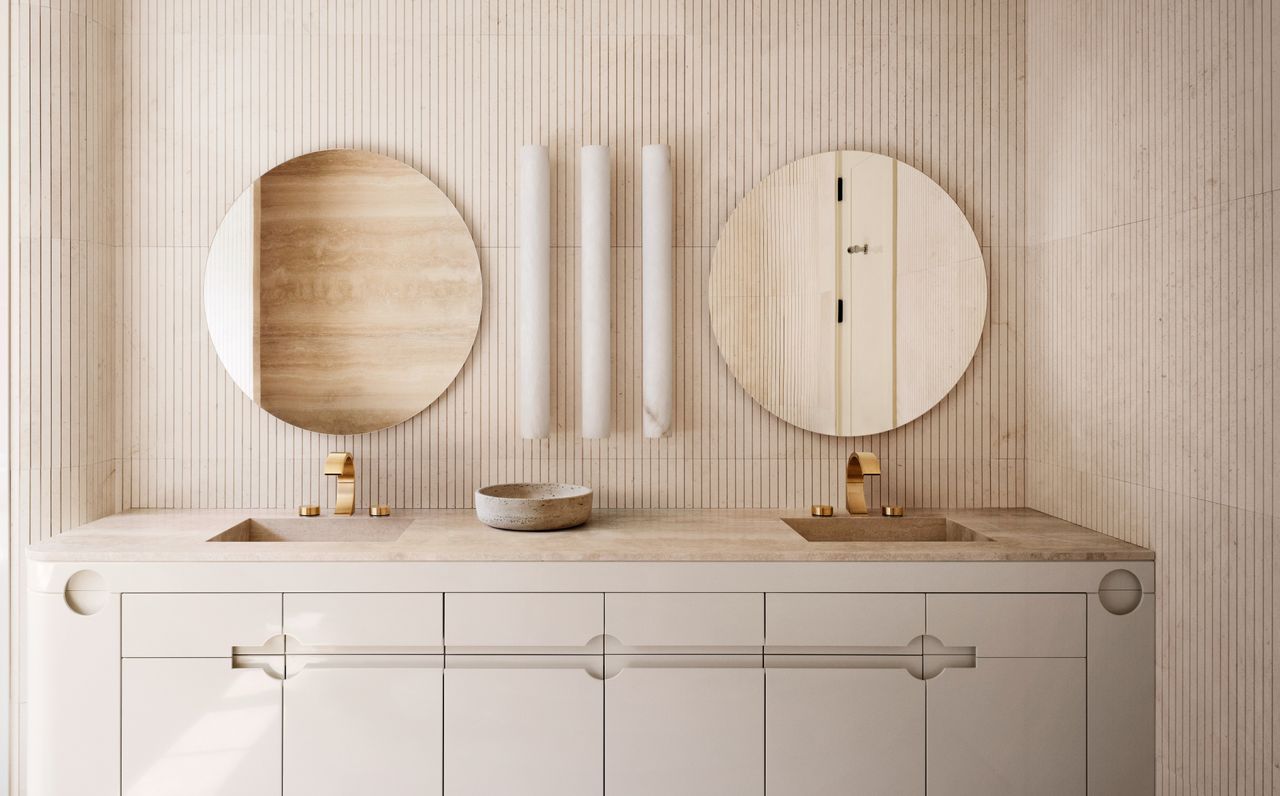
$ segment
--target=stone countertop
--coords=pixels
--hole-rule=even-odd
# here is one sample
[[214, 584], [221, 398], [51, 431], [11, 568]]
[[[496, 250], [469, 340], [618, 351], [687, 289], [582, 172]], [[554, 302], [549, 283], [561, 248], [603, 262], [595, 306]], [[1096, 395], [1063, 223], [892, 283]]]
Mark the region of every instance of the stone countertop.
[[908, 509], [908, 517], [941, 516], [987, 539], [969, 542], [810, 542], [779, 518], [807, 516], [807, 511], [791, 509], [707, 509], [595, 510], [589, 523], [576, 529], [552, 532], [515, 532], [492, 529], [480, 523], [472, 510], [403, 510], [387, 521], [358, 516], [352, 528], [386, 521], [407, 527], [395, 541], [206, 542], [214, 536], [248, 519], [291, 519], [296, 523], [333, 523], [332, 518], [304, 519], [282, 510], [137, 510], [111, 515], [27, 548], [28, 559], [42, 561], [175, 562], [179, 561], [274, 562], [341, 561], [512, 562], [547, 561], [700, 561], [704, 562], [895, 561], [1154, 561], [1155, 552], [1026, 508], [941, 510]]

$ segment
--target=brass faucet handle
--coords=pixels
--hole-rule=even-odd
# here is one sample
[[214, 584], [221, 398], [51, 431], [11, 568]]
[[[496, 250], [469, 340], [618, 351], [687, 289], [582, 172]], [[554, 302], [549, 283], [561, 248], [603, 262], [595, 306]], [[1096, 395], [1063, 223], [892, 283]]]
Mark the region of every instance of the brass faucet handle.
[[331, 452], [326, 458], [324, 464], [324, 474], [328, 476], [339, 476], [340, 481], [344, 479], [355, 479], [354, 462], [351, 452]]

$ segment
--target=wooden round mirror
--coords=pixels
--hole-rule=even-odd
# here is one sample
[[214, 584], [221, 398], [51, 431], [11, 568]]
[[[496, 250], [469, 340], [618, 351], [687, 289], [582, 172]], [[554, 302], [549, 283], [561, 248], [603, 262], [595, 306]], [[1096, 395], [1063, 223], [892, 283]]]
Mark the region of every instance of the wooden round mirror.
[[803, 158], [768, 175], [742, 199], [727, 221], [713, 257], [708, 297], [713, 331], [730, 371], [757, 403], [786, 422], [822, 434], [863, 437], [910, 423], [943, 399], [965, 372], [982, 335], [987, 305], [987, 279], [979, 243], [963, 212], [945, 190], [919, 171], [890, 157], [859, 151], [836, 151]]
[[236, 385], [267, 411], [290, 424], [328, 434], [358, 434], [389, 427], [413, 417], [435, 401], [453, 381], [468, 357], [478, 331], [482, 305], [482, 283], [478, 255], [467, 226], [452, 203], [432, 181], [412, 167], [392, 158], [359, 150], [325, 150], [293, 158], [261, 176], [231, 207], [212, 241], [206, 270], [204, 295], [206, 319], [216, 351]]

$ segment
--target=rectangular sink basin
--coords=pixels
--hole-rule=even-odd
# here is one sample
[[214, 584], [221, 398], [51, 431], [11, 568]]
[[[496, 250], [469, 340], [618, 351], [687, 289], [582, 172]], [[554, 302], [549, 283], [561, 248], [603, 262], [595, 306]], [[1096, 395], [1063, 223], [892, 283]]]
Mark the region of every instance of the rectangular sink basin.
[[401, 536], [411, 522], [411, 518], [371, 517], [301, 517], [295, 518], [247, 519], [210, 538], [207, 542], [394, 542]]
[[865, 516], [861, 517], [801, 517], [783, 518], [784, 522], [808, 541], [815, 542], [982, 542], [991, 540], [940, 516], [908, 517]]

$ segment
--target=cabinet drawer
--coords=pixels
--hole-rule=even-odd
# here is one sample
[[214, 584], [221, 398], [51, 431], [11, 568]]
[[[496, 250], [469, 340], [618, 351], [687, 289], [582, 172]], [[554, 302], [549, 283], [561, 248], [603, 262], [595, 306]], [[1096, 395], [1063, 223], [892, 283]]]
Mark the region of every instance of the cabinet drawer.
[[603, 631], [603, 595], [597, 593], [497, 594], [445, 594], [445, 640], [447, 651], [473, 654], [600, 653]]
[[977, 658], [1008, 657], [1084, 657], [1086, 653], [1086, 600], [1084, 594], [929, 594], [928, 599], [928, 634], [948, 647], [973, 646]]
[[717, 593], [623, 594], [605, 595], [606, 652], [687, 653], [705, 652], [712, 653], [738, 652], [758, 654], [761, 650], [764, 632], [763, 595], [758, 593]]
[[895, 653], [920, 652], [918, 638], [925, 633], [925, 596], [921, 594], [823, 594], [771, 593], [766, 596], [766, 652], [853, 654], [860, 652]]
[[443, 651], [443, 598], [441, 594], [387, 593], [284, 594], [284, 626], [287, 637], [287, 651], [291, 653], [369, 654], [380, 653], [439, 653]]
[[226, 593], [219, 594], [122, 594], [122, 624], [121, 653], [123, 657], [230, 657], [234, 652], [244, 654], [283, 654], [281, 594], [275, 593]]

